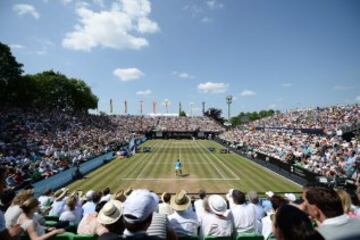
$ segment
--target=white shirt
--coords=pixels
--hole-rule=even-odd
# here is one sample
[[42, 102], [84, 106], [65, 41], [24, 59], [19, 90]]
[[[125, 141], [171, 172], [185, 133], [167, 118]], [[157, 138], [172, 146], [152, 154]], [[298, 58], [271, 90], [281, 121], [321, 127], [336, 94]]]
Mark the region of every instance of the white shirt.
[[234, 229], [233, 217], [229, 209], [228, 211], [224, 214], [224, 218], [222, 218], [212, 213], [206, 212], [205, 211], [202, 215], [201, 222], [201, 228], [200, 232], [202, 237], [211, 236], [231, 236]]
[[65, 205], [65, 200], [61, 200], [59, 201], [54, 201], [52, 205], [52, 207], [49, 213], [50, 216], [61, 216], [59, 215], [63, 212]]
[[204, 201], [203, 199], [199, 199], [195, 201], [194, 204], [195, 211], [197, 216], [199, 220], [199, 222], [201, 218], [204, 213], [205, 209], [204, 208]]
[[173, 209], [172, 209], [168, 203], [162, 202], [164, 203], [159, 204], [158, 207], [159, 211], [158, 209], [159, 214], [170, 215], [174, 213]]
[[251, 205], [255, 207], [256, 213], [256, 231], [259, 233], [261, 233], [262, 229], [262, 223], [261, 221], [264, 216], [265, 216], [265, 212], [263, 208], [259, 205], [253, 203], [249, 203], [249, 205]]
[[70, 226], [71, 225], [75, 225], [77, 224], [76, 220], [77, 220], [75, 213], [75, 209], [74, 211], [67, 210], [62, 213], [61, 214], [59, 218], [60, 221], [69, 221]]
[[100, 202], [107, 202], [111, 200], [111, 194], [108, 194], [106, 195], [102, 197], [101, 196]]
[[91, 213], [94, 213], [96, 208], [96, 204], [94, 202], [90, 201], [88, 202], [87, 202], [82, 206], [83, 212], [83, 214], [84, 216]]
[[33, 225], [36, 232], [38, 236], [41, 236], [45, 234], [45, 227], [41, 225], [40, 224], [36, 219], [37, 218], [34, 218], [30, 220], [25, 218], [23, 214], [21, 217], [19, 217], [16, 224], [20, 224], [21, 228], [25, 231], [27, 231], [30, 226]]
[[79, 223], [81, 220], [83, 216], [83, 211], [82, 206], [78, 204], [78, 206], [77, 204], [74, 211], [76, 218], [76, 224], [80, 224]]
[[243, 204], [239, 205], [235, 204], [231, 210], [234, 220], [234, 225], [237, 232], [255, 231], [256, 229], [256, 210], [254, 206], [252, 205], [247, 204]]
[[48, 206], [49, 202], [52, 201], [52, 198], [48, 196], [43, 195], [42, 197], [41, 195], [38, 199], [38, 200], [40, 203], [40, 208], [43, 209]]
[[272, 232], [272, 226], [271, 215], [275, 213], [272, 213], [274, 212], [270, 213], [261, 220], [262, 226], [262, 231], [261, 233], [264, 237], [264, 239], [267, 239], [268, 237]]
[[13, 205], [9, 207], [5, 213], [4, 218], [5, 216], [5, 220], [6, 226], [7, 228], [16, 224], [18, 220], [19, 217], [23, 212], [19, 205]]
[[189, 208], [188, 210], [180, 212], [175, 211], [174, 213], [168, 216], [168, 218], [170, 225], [174, 230], [178, 236], [197, 236], [197, 232], [199, 225], [196, 214]]

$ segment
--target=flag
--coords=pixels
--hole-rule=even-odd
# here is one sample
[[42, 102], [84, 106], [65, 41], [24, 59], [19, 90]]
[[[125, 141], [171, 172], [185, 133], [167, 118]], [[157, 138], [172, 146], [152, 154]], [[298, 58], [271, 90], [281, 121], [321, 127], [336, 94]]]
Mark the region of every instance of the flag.
[[113, 102], [111, 98], [110, 100], [110, 114], [114, 113], [113, 112]]

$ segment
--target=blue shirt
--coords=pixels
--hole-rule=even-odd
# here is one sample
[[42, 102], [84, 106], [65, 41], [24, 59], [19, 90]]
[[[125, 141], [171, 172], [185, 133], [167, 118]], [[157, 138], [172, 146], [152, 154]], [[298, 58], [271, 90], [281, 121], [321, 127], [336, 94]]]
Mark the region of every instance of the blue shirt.
[[0, 232], [4, 231], [6, 228], [4, 215], [3, 214], [1, 210], [0, 213]]
[[182, 165], [181, 162], [176, 162], [176, 169], [180, 169]]

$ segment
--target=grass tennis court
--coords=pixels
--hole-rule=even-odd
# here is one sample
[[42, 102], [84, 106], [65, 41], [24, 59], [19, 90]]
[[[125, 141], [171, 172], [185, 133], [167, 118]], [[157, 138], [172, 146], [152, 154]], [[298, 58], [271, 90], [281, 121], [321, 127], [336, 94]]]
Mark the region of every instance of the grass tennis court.
[[[204, 189], [208, 192], [225, 192], [232, 188], [237, 188], [243, 191], [248, 191], [253, 190], [259, 192], [271, 191], [278, 192], [291, 192], [302, 191], [300, 186], [260, 166], [233, 153], [227, 154], [223, 154], [218, 151], [224, 147], [214, 141], [203, 140], [149, 140], [140, 147], [152, 147], [152, 153], [138, 153], [131, 158], [117, 159], [88, 174], [84, 179], [74, 182], [68, 186], [72, 190], [78, 189], [85, 191], [90, 189], [101, 190], [107, 186], [111, 188], [112, 192], [122, 189], [126, 189], [130, 186], [134, 188], [147, 188], [159, 193], [164, 191], [173, 192], [184, 189], [188, 192], [197, 192], [200, 188]], [[190, 174], [185, 177], [177, 177], [175, 174], [175, 162], [177, 158], [180, 158], [183, 164], [183, 174]], [[208, 147], [213, 147], [216, 149], [215, 153], [208, 152]]]

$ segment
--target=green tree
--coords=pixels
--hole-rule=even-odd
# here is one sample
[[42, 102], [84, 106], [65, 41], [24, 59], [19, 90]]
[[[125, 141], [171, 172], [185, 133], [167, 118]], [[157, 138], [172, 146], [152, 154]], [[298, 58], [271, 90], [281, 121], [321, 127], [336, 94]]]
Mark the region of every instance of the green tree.
[[47, 71], [33, 75], [28, 76], [35, 82], [36, 88], [37, 96], [34, 100], [34, 105], [38, 107], [45, 107], [51, 109], [59, 109], [69, 111], [85, 111], [89, 109], [93, 109], [97, 108], [98, 99], [91, 91], [90, 87], [86, 85], [84, 81], [76, 79], [69, 79], [64, 75], [58, 72], [56, 73], [52, 71]]
[[242, 122], [240, 116], [233, 116], [235, 117], [231, 117], [230, 121], [232, 125], [232, 126], [236, 126], [242, 124]]
[[23, 66], [22, 64], [17, 62], [15, 57], [12, 54], [10, 49], [7, 45], [0, 42], [0, 103], [6, 103], [1, 105], [5, 105], [12, 102], [12, 98], [17, 94], [13, 95], [13, 90], [17, 88], [18, 82], [23, 72], [22, 68]]
[[204, 114], [204, 115], [209, 117], [213, 119], [219, 123], [223, 124], [224, 122], [224, 118], [221, 117], [222, 113], [222, 110], [221, 109], [213, 108], [209, 108]]
[[186, 117], [187, 116], [186, 112], [182, 110], [181, 112], [180, 110], [179, 116], [182, 117]]

